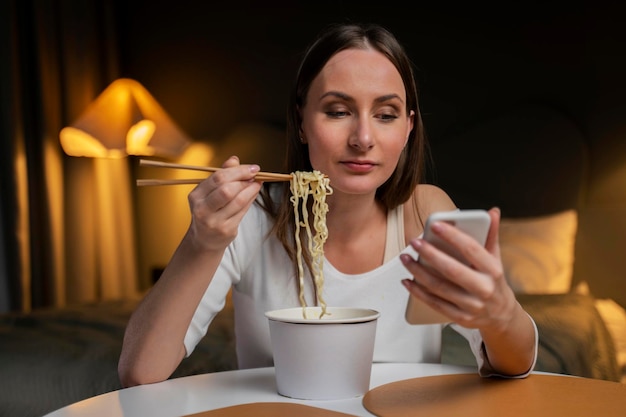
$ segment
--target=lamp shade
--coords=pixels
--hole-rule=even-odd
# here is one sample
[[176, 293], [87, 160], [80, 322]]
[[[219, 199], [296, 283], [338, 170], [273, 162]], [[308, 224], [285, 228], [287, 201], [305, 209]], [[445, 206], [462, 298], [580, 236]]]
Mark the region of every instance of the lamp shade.
[[119, 158], [131, 155], [156, 156], [174, 158], [181, 154], [190, 143], [190, 139], [180, 130], [150, 93], [137, 81], [125, 77], [113, 82], [92, 102], [72, 125], [62, 129], [60, 133], [60, 144], [67, 155], [74, 156]]

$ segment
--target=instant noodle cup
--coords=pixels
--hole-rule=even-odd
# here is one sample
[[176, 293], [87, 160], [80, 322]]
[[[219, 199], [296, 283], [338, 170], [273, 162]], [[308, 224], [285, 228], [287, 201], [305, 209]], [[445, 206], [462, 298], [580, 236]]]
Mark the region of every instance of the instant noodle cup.
[[290, 398], [312, 400], [327, 400], [351, 398], [363, 395], [369, 390], [377, 323], [380, 313], [372, 309], [345, 307], [327, 307], [323, 316], [321, 307], [298, 307], [265, 312], [268, 319], [273, 353], [277, 390], [279, 394]]

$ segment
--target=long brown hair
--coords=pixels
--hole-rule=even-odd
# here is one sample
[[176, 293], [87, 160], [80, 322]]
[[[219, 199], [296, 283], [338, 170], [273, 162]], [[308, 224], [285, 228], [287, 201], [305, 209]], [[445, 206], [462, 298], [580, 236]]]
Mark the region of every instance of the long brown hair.
[[[409, 136], [407, 144], [402, 152], [395, 170], [389, 179], [377, 189], [376, 198], [388, 211], [404, 203], [412, 196], [416, 186], [423, 180], [424, 168], [425, 140], [421, 116], [418, 103], [418, 93], [412, 63], [403, 47], [392, 33], [380, 25], [370, 24], [346, 23], [348, 24], [334, 24], [322, 30], [305, 51], [295, 78], [287, 109], [287, 137], [286, 172], [305, 171], [312, 171], [307, 145], [301, 142], [299, 133], [301, 122], [300, 109], [304, 107], [311, 84], [331, 57], [340, 51], [352, 48], [372, 48], [385, 55], [400, 73], [406, 92], [406, 112], [415, 111], [414, 127]], [[276, 220], [272, 232], [282, 243], [293, 261], [295, 256], [293, 207], [289, 200], [290, 194], [289, 184], [283, 184], [280, 204], [276, 205], [269, 196], [269, 183], [261, 192], [265, 208]], [[308, 254], [306, 254], [307, 265], [310, 266]], [[414, 198], [414, 205], [417, 213], [417, 202]]]

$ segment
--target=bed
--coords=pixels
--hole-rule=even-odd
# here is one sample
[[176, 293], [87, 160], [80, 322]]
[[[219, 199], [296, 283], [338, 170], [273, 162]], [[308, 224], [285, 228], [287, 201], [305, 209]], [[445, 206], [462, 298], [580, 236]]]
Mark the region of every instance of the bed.
[[[584, 200], [586, 172], [586, 151], [581, 133], [563, 114], [545, 105], [526, 104], [432, 143], [434, 166], [431, 181], [446, 189], [460, 208], [487, 208], [496, 205], [502, 209], [503, 217], [501, 234], [502, 254], [508, 279], [520, 302], [537, 322], [540, 336], [537, 370], [615, 381], [626, 381], [626, 349], [623, 338], [626, 334], [626, 314], [623, 308], [608, 299], [598, 300], [581, 285], [572, 284], [573, 255], [576, 235], [577, 210]], [[127, 300], [21, 314], [0, 315], [0, 416], [39, 416], [74, 402], [120, 388], [117, 372], [117, 364], [125, 325], [138, 300]], [[172, 377], [235, 369], [233, 310], [227, 306], [219, 315], [194, 353], [183, 362]], [[445, 328], [443, 338], [442, 362], [476, 365], [464, 339], [450, 328]]]
[[[518, 299], [538, 325], [540, 339], [537, 370], [626, 382], [626, 310], [612, 299], [597, 299], [589, 291], [585, 281], [573, 282], [578, 213], [585, 203], [588, 172], [588, 152], [583, 135], [575, 123], [562, 111], [544, 103], [527, 102], [491, 115], [488, 119], [432, 143], [432, 152], [435, 163], [431, 181], [444, 188], [461, 208], [489, 208], [497, 205], [502, 211], [500, 234], [501, 252], [506, 276]], [[463, 340], [450, 329], [445, 329], [443, 362], [470, 364], [474, 361], [467, 354]]]
[[[117, 366], [126, 323], [139, 300], [124, 300], [98, 303], [52, 310], [43, 310], [25, 314], [12, 313], [0, 316], [0, 417], [33, 417], [40, 416], [77, 401], [121, 388], [117, 372]], [[232, 309], [226, 308], [215, 319], [207, 334], [194, 352], [179, 365], [172, 378], [188, 375], [234, 369], [236, 365]]]

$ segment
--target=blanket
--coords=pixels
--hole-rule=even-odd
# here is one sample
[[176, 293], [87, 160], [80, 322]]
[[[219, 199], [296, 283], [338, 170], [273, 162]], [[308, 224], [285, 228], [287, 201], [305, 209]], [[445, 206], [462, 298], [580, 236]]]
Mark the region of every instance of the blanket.
[[[605, 324], [595, 306], [593, 297], [579, 294], [518, 294], [517, 299], [536, 322], [539, 334], [539, 343], [538, 358], [535, 370], [615, 381], [620, 381], [620, 372], [617, 362], [613, 341]], [[476, 363], [464, 339], [450, 327], [444, 330], [442, 362], [474, 366]]]
[[[126, 324], [137, 303], [133, 301], [110, 302], [53, 310], [36, 311], [29, 314], [7, 314], [0, 316], [0, 417], [37, 417], [78, 401], [122, 388], [116, 371]], [[207, 334], [190, 357], [184, 359], [171, 378], [196, 374], [234, 369], [236, 365], [232, 311], [224, 310], [215, 319]]]

